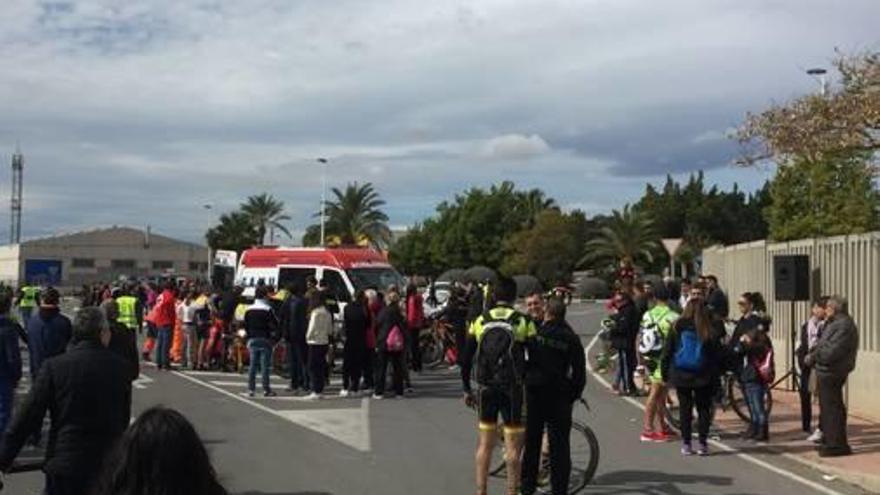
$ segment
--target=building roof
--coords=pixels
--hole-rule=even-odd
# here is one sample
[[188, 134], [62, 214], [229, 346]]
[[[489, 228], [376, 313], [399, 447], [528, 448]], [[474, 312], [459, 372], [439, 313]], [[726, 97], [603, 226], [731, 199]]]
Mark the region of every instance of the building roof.
[[22, 242], [22, 246], [54, 246], [59, 245], [70, 246], [111, 247], [128, 247], [139, 244], [145, 247], [182, 246], [199, 249], [206, 249], [206, 246], [171, 238], [136, 228], [124, 226], [114, 226], [107, 228], [96, 228], [68, 233], [63, 233], [51, 236], [30, 239]]

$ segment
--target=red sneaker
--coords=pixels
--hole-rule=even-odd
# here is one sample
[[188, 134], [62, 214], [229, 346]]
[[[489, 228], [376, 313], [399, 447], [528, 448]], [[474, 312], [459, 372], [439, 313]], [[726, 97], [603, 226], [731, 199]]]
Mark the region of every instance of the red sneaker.
[[662, 432], [665, 435], [671, 438], [673, 438], [677, 436], [677, 432], [676, 431], [668, 427], [662, 430]]
[[666, 432], [659, 432], [654, 435], [653, 440], [655, 442], [659, 443], [663, 443], [671, 441], [674, 437]]
[[643, 442], [655, 442], [658, 434], [653, 431], [647, 430], [646, 430], [641, 433], [640, 437], [640, 441]]

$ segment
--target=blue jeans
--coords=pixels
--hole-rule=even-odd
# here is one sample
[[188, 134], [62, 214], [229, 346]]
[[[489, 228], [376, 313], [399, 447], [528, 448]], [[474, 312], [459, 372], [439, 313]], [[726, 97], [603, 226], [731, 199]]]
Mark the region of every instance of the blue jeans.
[[156, 356], [155, 360], [158, 368], [164, 368], [168, 369], [170, 366], [170, 356], [169, 356], [171, 344], [172, 332], [172, 327], [165, 326], [163, 327], [159, 327], [157, 331], [157, 335]]
[[0, 378], [0, 434], [5, 433], [8, 424], [10, 420], [13, 406], [14, 393], [12, 381], [8, 378]]
[[257, 367], [261, 368], [261, 373], [263, 391], [267, 393], [271, 391], [270, 382], [270, 366], [272, 351], [272, 347], [268, 339], [262, 338], [251, 338], [247, 344], [250, 356], [250, 362], [248, 378], [248, 388], [251, 392], [255, 391]]
[[760, 432], [767, 424], [768, 420], [765, 407], [765, 397], [767, 388], [765, 384], [757, 382], [747, 382], [743, 384], [746, 401], [750, 412], [751, 419], [751, 423], [756, 432]]
[[637, 363], [637, 357], [634, 350], [626, 349], [617, 350], [618, 359], [617, 368], [614, 380], [614, 384], [618, 386], [618, 390], [630, 393], [637, 391], [634, 380], [634, 373]]

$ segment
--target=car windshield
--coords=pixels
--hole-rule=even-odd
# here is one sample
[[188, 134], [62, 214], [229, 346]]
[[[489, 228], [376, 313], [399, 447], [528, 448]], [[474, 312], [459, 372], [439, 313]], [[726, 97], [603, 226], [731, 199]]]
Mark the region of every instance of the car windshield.
[[363, 290], [371, 288], [375, 288], [382, 291], [386, 290], [389, 286], [394, 285], [403, 290], [405, 283], [403, 278], [397, 271], [392, 268], [359, 268], [347, 270], [348, 277], [353, 285], [355, 290]]

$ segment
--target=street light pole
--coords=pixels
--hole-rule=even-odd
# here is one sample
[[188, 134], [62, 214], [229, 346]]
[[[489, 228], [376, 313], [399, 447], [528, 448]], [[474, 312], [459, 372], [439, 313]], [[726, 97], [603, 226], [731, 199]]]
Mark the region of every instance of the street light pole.
[[322, 189], [320, 211], [320, 243], [321, 247], [325, 247], [325, 223], [326, 187], [326, 183], [327, 181], [326, 176], [328, 160], [324, 158], [318, 158], [317, 160], [322, 166]]
[[[210, 245], [208, 245], [207, 248], [208, 257], [207, 262], [207, 270], [206, 277], [209, 284], [211, 283], [211, 273], [213, 261], [212, 251]], [[203, 207], [205, 210], [211, 212], [213, 209], [213, 204], [204, 204]], [[209, 230], [210, 228], [210, 221], [209, 223]]]

